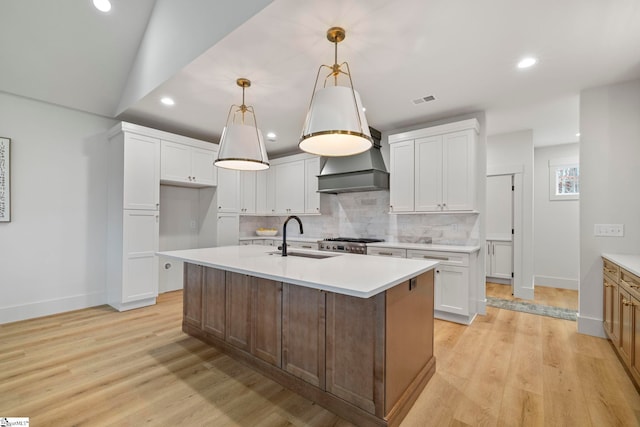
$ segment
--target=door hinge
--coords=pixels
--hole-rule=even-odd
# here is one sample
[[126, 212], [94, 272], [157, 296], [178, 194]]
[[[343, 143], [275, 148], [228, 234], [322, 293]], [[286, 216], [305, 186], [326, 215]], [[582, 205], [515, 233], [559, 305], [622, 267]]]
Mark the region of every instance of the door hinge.
[[511, 276], [513, 278], [514, 278], [514, 274], [512, 271]]
[[512, 235], [514, 235], [514, 230], [512, 227], [512, 231], [511, 229], [512, 232]]
[[512, 186], [512, 191], [516, 190], [515, 189], [515, 187], [513, 184]]

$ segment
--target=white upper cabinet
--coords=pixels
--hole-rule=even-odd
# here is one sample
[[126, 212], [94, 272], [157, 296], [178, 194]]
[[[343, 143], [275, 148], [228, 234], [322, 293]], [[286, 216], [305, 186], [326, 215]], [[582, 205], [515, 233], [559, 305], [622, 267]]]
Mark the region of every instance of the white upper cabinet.
[[399, 142], [390, 146], [390, 212], [414, 212], [414, 141], [407, 141]]
[[233, 213], [238, 213], [240, 210], [240, 200], [239, 193], [240, 177], [239, 172], [240, 171], [222, 168], [218, 168], [217, 175], [217, 179], [218, 183], [216, 192], [218, 208], [218, 212]]
[[395, 213], [412, 212], [446, 212], [473, 211], [475, 207], [476, 192], [475, 187], [475, 151], [479, 126], [477, 120], [473, 119], [408, 132], [389, 136], [391, 160], [390, 195], [390, 211]]
[[256, 196], [256, 214], [261, 215], [270, 215], [275, 213], [275, 169], [271, 166], [269, 169], [258, 171], [256, 173], [256, 188], [255, 192]]
[[304, 160], [299, 160], [275, 165], [275, 207], [276, 213], [283, 214], [305, 213], [305, 164]]
[[148, 210], [159, 210], [160, 158], [160, 143], [159, 139], [128, 133], [124, 135], [123, 158], [119, 160], [124, 167], [123, 180], [123, 209]]
[[240, 171], [240, 214], [256, 214], [257, 192], [257, 176], [256, 171]]
[[305, 193], [305, 213], [313, 214], [314, 213], [320, 213], [320, 193], [317, 192], [318, 188], [318, 176], [320, 172], [320, 157], [315, 157], [310, 159], [305, 159], [305, 184], [306, 188]]
[[164, 183], [194, 187], [199, 187], [212, 186], [216, 185], [216, 173], [214, 163], [217, 152], [213, 149], [208, 149], [187, 144], [172, 142], [163, 140], [161, 147], [161, 180]]

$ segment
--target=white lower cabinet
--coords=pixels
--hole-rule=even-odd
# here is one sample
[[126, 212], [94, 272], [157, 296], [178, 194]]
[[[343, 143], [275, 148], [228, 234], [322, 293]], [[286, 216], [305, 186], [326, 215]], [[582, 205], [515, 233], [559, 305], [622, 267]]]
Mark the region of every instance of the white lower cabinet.
[[237, 245], [239, 237], [239, 214], [218, 214], [217, 219], [217, 236], [216, 247], [225, 246]]
[[513, 269], [512, 266], [512, 242], [508, 241], [487, 241], [486, 268], [486, 277], [505, 279], [511, 280]]
[[122, 220], [122, 246], [121, 259], [111, 259], [107, 277], [108, 285], [108, 304], [121, 311], [154, 304], [158, 293], [158, 260], [156, 253], [159, 249], [159, 215], [158, 211], [124, 210]]
[[433, 251], [407, 249], [407, 258], [432, 260], [440, 263], [436, 268], [435, 274], [434, 317], [463, 324], [471, 324], [477, 313], [475, 301], [478, 295], [477, 272], [477, 266], [478, 250], [471, 253], [463, 252]]

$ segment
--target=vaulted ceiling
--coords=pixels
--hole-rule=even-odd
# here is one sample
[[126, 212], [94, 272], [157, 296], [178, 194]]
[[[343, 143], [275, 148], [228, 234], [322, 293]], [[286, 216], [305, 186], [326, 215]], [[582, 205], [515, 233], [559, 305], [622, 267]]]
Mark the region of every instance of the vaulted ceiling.
[[[105, 15], [94, 9], [90, 0], [5, 0], [0, 3], [0, 91], [214, 141], [220, 136], [230, 105], [241, 101], [241, 90], [234, 84], [237, 77], [248, 77], [253, 83], [246, 93], [247, 103], [254, 106], [261, 130], [279, 135], [266, 147], [272, 155], [295, 150], [319, 65], [333, 63], [333, 47], [325, 38], [326, 29], [337, 24], [345, 28], [348, 36], [338, 47], [338, 60], [349, 62], [355, 86], [363, 100], [370, 125], [385, 131], [478, 110], [486, 110], [488, 135], [532, 128], [536, 146], [577, 141], [580, 89], [640, 77], [640, 0], [545, 0], [521, 2], [506, 0], [325, 0], [321, 1], [275, 0], [232, 1], [112, 0], [113, 9]], [[515, 68], [518, 61], [529, 54], [539, 58], [537, 66], [523, 70]], [[158, 102], [162, 96], [171, 96], [177, 104], [169, 108]], [[412, 100], [433, 94], [435, 101], [417, 104]]]

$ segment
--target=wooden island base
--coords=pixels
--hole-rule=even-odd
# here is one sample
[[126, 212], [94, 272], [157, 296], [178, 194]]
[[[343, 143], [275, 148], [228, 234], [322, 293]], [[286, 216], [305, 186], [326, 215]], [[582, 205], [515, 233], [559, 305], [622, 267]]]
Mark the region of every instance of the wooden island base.
[[358, 426], [398, 426], [435, 372], [435, 359], [433, 355], [433, 269], [370, 298], [359, 298], [197, 265], [185, 262], [183, 331], [217, 348], [291, 390], [313, 401]]

